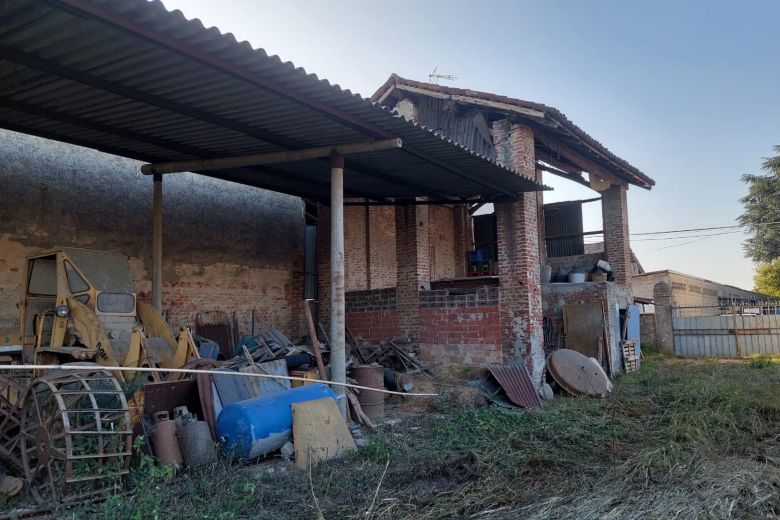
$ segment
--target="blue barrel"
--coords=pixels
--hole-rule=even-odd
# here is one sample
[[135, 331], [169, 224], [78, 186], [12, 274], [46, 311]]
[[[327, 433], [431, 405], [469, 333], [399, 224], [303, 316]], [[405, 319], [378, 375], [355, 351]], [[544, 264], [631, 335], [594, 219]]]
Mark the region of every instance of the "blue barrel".
[[291, 404], [329, 397], [335, 399], [335, 395], [331, 388], [321, 383], [305, 385], [304, 386], [266, 396], [245, 400], [227, 405], [220, 414], [216, 422], [217, 435], [223, 444], [225, 451], [237, 458], [250, 459], [265, 455], [280, 448], [291, 439], [292, 429], [292, 413]]

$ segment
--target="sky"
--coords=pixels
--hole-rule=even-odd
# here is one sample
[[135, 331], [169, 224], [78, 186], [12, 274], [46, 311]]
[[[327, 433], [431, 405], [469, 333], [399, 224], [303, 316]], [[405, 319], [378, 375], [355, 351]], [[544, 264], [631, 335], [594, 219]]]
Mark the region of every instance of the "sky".
[[[745, 173], [759, 173], [762, 161], [780, 141], [780, 39], [777, 28], [780, 17], [780, 1], [719, 1], [527, 0], [478, 2], [461, 0], [367, 1], [164, 0], [164, 5], [218, 28], [352, 91], [368, 97], [393, 73], [424, 82], [433, 70], [458, 77], [442, 84], [536, 101], [556, 107], [598, 141], [657, 181], [651, 192], [632, 186], [628, 195], [631, 233], [734, 225], [742, 209], [739, 199], [748, 190], [739, 178]], [[709, 237], [692, 236], [673, 240], [646, 240], [647, 236], [632, 236], [632, 248], [647, 271], [670, 269], [750, 289], [755, 267], [744, 257], [741, 232]], [[594, 197], [594, 192], [573, 183], [545, 178], [556, 190], [545, 194], [545, 202]], [[601, 228], [599, 204], [589, 204], [585, 209], [586, 229]]]

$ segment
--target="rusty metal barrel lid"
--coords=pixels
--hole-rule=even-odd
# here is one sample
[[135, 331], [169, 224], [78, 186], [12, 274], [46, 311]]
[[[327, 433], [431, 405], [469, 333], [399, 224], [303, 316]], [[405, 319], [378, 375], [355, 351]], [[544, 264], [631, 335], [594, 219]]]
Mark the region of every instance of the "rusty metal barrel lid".
[[611, 389], [611, 383], [603, 369], [586, 356], [573, 350], [567, 349], [560, 349], [550, 355], [547, 362], [549, 372], [555, 381], [567, 392], [574, 396], [587, 395], [604, 397]]

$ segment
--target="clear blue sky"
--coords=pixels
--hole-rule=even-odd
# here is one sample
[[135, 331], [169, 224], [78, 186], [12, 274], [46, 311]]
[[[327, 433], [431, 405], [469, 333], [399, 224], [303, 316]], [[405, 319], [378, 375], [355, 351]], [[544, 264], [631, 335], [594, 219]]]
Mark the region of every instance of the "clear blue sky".
[[[651, 192], [632, 187], [629, 194], [631, 232], [732, 225], [742, 209], [737, 199], [747, 191], [739, 179], [743, 173], [758, 173], [762, 159], [780, 139], [780, 25], [780, 2], [650, 1], [488, 1], [353, 1], [165, 0], [165, 5], [218, 28], [353, 91], [369, 96], [394, 72], [411, 79], [426, 80], [433, 69], [459, 77], [448, 85], [518, 97], [555, 106], [603, 144], [656, 180], [657, 185]], [[692, 240], [635, 241], [632, 246], [647, 270], [672, 269], [748, 288], [752, 287], [753, 264], [743, 256], [740, 233], [702, 239], [688, 245], [670, 246]], [[558, 192], [545, 198], [550, 201], [593, 196], [593, 192], [557, 182]], [[601, 224], [587, 214], [591, 229]]]

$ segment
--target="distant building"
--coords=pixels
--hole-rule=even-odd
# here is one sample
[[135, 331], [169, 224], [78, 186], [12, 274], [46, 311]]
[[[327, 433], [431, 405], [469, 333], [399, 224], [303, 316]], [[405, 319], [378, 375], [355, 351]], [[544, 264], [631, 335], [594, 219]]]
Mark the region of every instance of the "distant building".
[[653, 297], [653, 288], [660, 282], [664, 282], [672, 288], [672, 306], [679, 307], [723, 306], [735, 304], [750, 304], [766, 300], [766, 296], [759, 293], [685, 274], [670, 270], [664, 270], [644, 273], [632, 277], [632, 286], [634, 295], [637, 300], [651, 301]]

